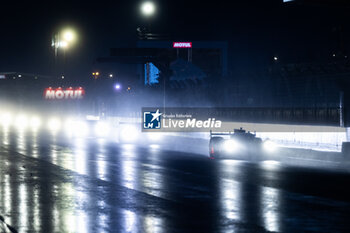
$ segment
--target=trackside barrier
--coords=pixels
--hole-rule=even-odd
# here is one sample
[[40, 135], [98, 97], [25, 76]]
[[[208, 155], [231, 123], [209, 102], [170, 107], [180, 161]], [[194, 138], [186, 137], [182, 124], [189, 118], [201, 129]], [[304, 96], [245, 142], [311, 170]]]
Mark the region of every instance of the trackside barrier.
[[[270, 139], [285, 147], [292, 147], [304, 149], [339, 152], [343, 150], [348, 151], [349, 143], [342, 143], [347, 141], [347, 133], [345, 128], [324, 126], [306, 126], [307, 127], [305, 132], [301, 131], [295, 132], [257, 132], [257, 136], [262, 138], [263, 140]], [[167, 132], [161, 133], [167, 136], [173, 136], [187, 138], [200, 139], [209, 140], [209, 129], [208, 132]], [[120, 124], [135, 124], [139, 126], [141, 131], [141, 117], [136, 118], [126, 117], [111, 117], [107, 119], [117, 128]], [[246, 123], [242, 123], [243, 127], [250, 129], [259, 128], [260, 124]], [[285, 125], [270, 124], [271, 128], [286, 127]], [[264, 127], [269, 126], [269, 124], [264, 124]], [[304, 126], [297, 126], [299, 129]], [[312, 131], [310, 133], [306, 130]]]

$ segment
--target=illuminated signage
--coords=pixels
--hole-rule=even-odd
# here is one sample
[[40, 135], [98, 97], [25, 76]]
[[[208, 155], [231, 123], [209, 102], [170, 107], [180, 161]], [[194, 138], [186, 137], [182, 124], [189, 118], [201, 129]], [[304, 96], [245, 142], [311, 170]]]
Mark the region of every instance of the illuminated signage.
[[4, 75], [0, 75], [0, 79], [5, 79], [7, 77]]
[[192, 48], [192, 42], [173, 42], [173, 48]]
[[63, 89], [60, 87], [55, 89], [50, 87], [44, 90], [44, 98], [48, 100], [57, 100], [72, 99], [82, 99], [85, 93], [84, 89], [80, 87], [78, 88], [74, 88], [70, 87], [65, 89]]

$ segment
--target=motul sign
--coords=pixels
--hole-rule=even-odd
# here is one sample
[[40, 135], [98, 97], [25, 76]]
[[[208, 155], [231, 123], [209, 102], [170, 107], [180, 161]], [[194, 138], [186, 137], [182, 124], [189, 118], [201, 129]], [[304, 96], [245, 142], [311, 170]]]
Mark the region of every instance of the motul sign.
[[192, 48], [192, 42], [173, 42], [173, 48]]
[[85, 93], [84, 89], [80, 87], [78, 88], [73, 89], [72, 87], [65, 89], [59, 88], [61, 87], [54, 89], [50, 87], [44, 90], [44, 98], [48, 100], [55, 100], [74, 99], [82, 99]]

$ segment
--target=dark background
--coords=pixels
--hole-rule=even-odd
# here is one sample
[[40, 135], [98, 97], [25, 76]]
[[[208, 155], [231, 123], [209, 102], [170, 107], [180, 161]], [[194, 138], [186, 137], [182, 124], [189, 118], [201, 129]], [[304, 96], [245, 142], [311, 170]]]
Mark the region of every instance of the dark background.
[[68, 25], [78, 30], [79, 37], [76, 45], [67, 54], [67, 69], [76, 79], [84, 79], [90, 75], [94, 61], [97, 57], [109, 55], [109, 49], [113, 47], [132, 47], [137, 39], [136, 27], [141, 26], [150, 26], [152, 31], [165, 34], [171, 40], [225, 40], [229, 42], [229, 70], [246, 69], [266, 65], [272, 62], [273, 56], [278, 56], [281, 62], [303, 62], [334, 59], [333, 54], [344, 57], [348, 54], [349, 31], [349, 8], [338, 1], [330, 1], [326, 4], [322, 1], [301, 1], [290, 3], [284, 3], [280, 0], [272, 1], [164, 1], [157, 0], [157, 14], [151, 20], [147, 20], [139, 14], [139, 8], [141, 1], [117, 1], [71, 2], [65, 1], [40, 3], [36, 2], [8, 2], [3, 5], [0, 17], [1, 42], [0, 47], [0, 72], [12, 71], [34, 73], [49, 75], [53, 73], [54, 61], [53, 51], [50, 46], [51, 38], [55, 31]]

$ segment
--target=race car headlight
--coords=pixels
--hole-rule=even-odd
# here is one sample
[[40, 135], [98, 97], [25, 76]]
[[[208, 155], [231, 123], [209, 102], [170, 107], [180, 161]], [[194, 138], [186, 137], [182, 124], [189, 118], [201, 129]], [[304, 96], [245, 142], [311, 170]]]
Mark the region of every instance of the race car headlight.
[[49, 130], [53, 132], [59, 131], [61, 128], [61, 121], [59, 119], [55, 118], [51, 118], [48, 122], [48, 126], [47, 124]]
[[233, 153], [237, 152], [240, 148], [240, 144], [236, 141], [231, 139], [229, 140], [225, 140], [223, 143], [223, 149], [228, 153]]
[[35, 117], [35, 116], [31, 118], [30, 121], [30, 126], [32, 130], [36, 130], [40, 128], [41, 124], [41, 121], [39, 117]]
[[94, 130], [95, 134], [100, 137], [108, 136], [110, 132], [110, 127], [108, 123], [104, 122], [99, 122], [95, 124]]
[[6, 127], [10, 126], [12, 121], [12, 115], [9, 113], [5, 113], [1, 115], [1, 124]]
[[22, 130], [26, 128], [28, 125], [28, 120], [27, 116], [23, 115], [19, 115], [19, 117], [18, 115], [15, 121], [15, 125], [17, 128], [18, 129]]
[[268, 140], [266, 140], [263, 144], [263, 149], [268, 152], [271, 153], [275, 152], [278, 148], [278, 146], [275, 142]]

